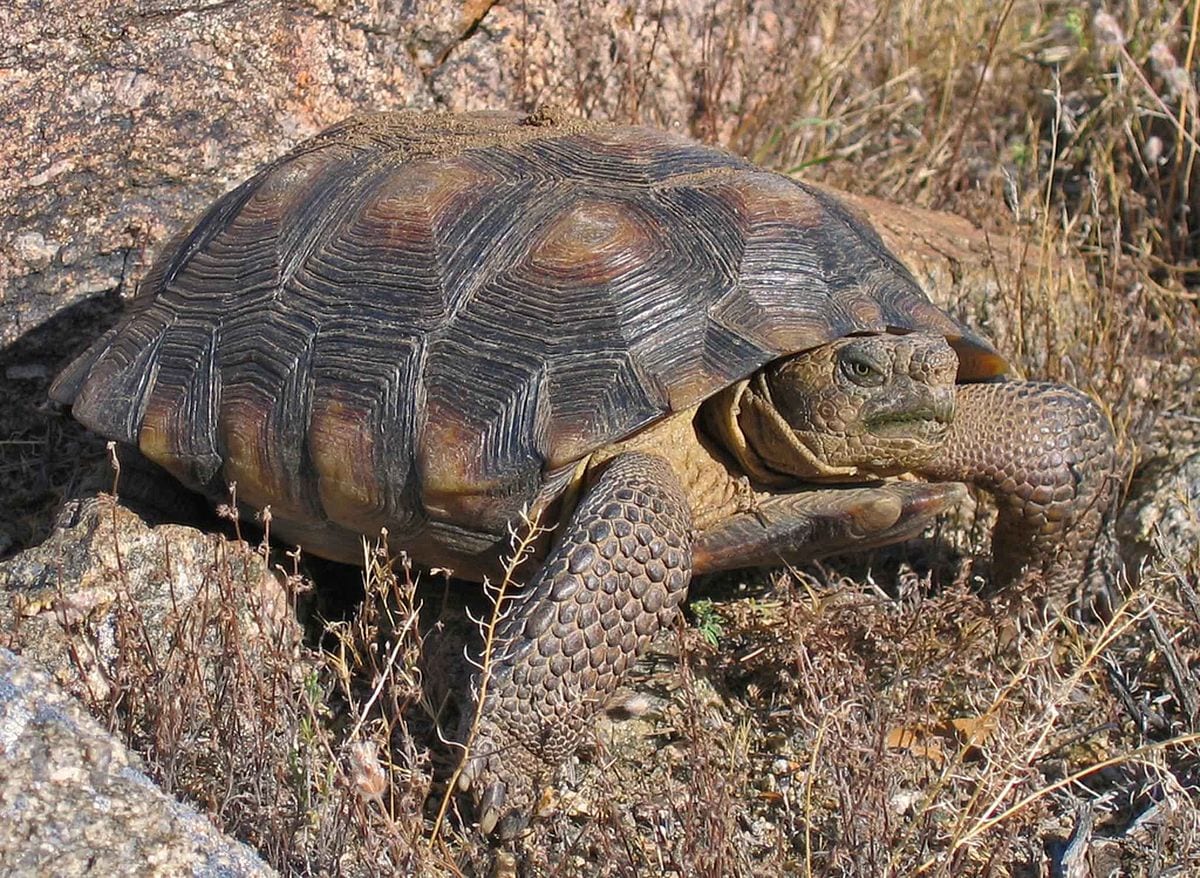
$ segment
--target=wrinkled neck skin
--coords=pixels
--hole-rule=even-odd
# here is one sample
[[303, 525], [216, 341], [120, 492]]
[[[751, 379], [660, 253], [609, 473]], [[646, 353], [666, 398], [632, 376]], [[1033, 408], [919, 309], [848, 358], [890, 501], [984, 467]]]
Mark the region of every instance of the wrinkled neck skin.
[[749, 475], [774, 487], [785, 481], [859, 482], [918, 470], [930, 463], [942, 448], [954, 416], [958, 358], [942, 336], [923, 333], [847, 336], [771, 363], [721, 394], [709, 408], [709, 423]]
[[862, 472], [858, 466], [830, 466], [820, 455], [820, 443], [810, 432], [794, 430], [774, 404], [764, 372], [758, 372], [726, 389], [706, 403], [702, 413], [707, 429], [736, 460], [752, 481], [764, 487], [792, 487], [802, 481], [851, 481], [876, 477], [876, 474]]

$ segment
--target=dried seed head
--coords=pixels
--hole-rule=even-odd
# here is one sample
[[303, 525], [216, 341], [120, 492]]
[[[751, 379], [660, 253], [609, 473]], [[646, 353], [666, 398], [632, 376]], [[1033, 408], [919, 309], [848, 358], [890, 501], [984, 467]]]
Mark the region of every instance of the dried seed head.
[[1149, 55], [1150, 62], [1153, 69], [1165, 82], [1171, 97], [1181, 97], [1190, 93], [1193, 88], [1193, 84], [1186, 69], [1180, 66], [1174, 54], [1166, 44], [1161, 42], [1155, 42], [1151, 48]]
[[377, 744], [371, 740], [351, 744], [348, 751], [349, 761], [349, 778], [355, 791], [362, 799], [379, 800], [387, 789], [387, 775], [379, 760]]
[[1116, 18], [1106, 11], [1098, 11], [1094, 17], [1092, 24], [1094, 33], [1098, 42], [1104, 45], [1121, 46], [1125, 44], [1126, 38], [1120, 25]]
[[1155, 134], [1147, 139], [1143, 146], [1142, 154], [1143, 158], [1147, 165], [1154, 166], [1158, 165], [1162, 159], [1163, 149], [1163, 140]]
[[1161, 42], [1155, 42], [1151, 48], [1150, 53], [1150, 60], [1153, 67], [1159, 75], [1166, 76], [1177, 67], [1177, 62], [1175, 56], [1167, 45]]
[[1173, 96], [1181, 97], [1191, 94], [1194, 84], [1185, 68], [1178, 66], [1171, 70], [1170, 75], [1166, 77], [1169, 90]]

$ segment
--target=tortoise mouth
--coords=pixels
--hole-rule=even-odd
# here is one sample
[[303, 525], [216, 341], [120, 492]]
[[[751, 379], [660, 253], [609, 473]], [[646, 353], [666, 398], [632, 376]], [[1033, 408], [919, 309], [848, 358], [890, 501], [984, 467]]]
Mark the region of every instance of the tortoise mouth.
[[938, 441], [945, 437], [950, 425], [950, 418], [945, 413], [929, 408], [909, 412], [880, 414], [866, 420], [865, 425], [871, 434], [884, 439], [917, 438], [929, 441]]

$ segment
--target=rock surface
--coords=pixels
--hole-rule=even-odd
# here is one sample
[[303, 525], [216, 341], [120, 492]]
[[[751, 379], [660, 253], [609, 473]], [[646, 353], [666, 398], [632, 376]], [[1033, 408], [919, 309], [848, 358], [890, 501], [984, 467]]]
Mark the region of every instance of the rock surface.
[[[208, 820], [158, 789], [144, 774], [136, 757], [91, 719], [75, 695], [88, 704], [129, 708], [141, 693], [129, 688], [176, 686], [181, 679], [215, 681], [224, 671], [218, 629], [234, 613], [239, 647], [250, 662], [261, 662], [265, 653], [287, 657], [299, 644], [300, 630], [284, 587], [253, 548], [180, 524], [147, 525], [140, 516], [103, 494], [69, 505], [51, 539], [0, 564], [0, 874], [273, 875], [250, 849], [222, 835]], [[181, 660], [189, 673], [180, 675]]]
[[103, 495], [80, 503], [76, 522], [56, 530], [49, 540], [0, 564], [0, 648], [14, 649], [48, 673], [71, 692], [102, 701], [108, 697], [109, 681], [122, 649], [122, 631], [134, 613], [138, 630], [132, 640], [150, 656], [165, 656], [197, 619], [213, 619], [220, 602], [229, 603], [219, 584], [232, 581], [257, 584], [242, 624], [245, 631], [261, 632], [279, 644], [299, 637], [299, 629], [283, 586], [255, 552], [227, 545], [224, 537], [174, 523], [150, 527], [137, 514]]
[[222, 835], [205, 817], [161, 792], [138, 767], [140, 762], [29, 660], [0, 648], [0, 873], [11, 875], [130, 875], [153, 876], [207, 875], [246, 876], [276, 874], [247, 847]]
[[1170, 559], [1181, 569], [1200, 555], [1200, 454], [1192, 450], [1156, 459], [1142, 468], [1132, 486], [1129, 498], [1118, 519], [1118, 527], [1130, 571], [1136, 570], [1143, 561], [1154, 556]]

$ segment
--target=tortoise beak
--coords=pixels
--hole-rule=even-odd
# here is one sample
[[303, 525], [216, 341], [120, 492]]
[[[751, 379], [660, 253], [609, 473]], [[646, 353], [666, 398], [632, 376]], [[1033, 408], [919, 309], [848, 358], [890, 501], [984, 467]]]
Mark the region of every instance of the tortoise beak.
[[872, 434], [883, 437], [891, 437], [903, 435], [915, 435], [927, 441], [940, 441], [946, 434], [953, 420], [955, 408], [955, 393], [953, 385], [935, 387], [910, 381], [899, 382], [892, 392], [875, 400], [864, 410], [863, 419], [867, 428]]

